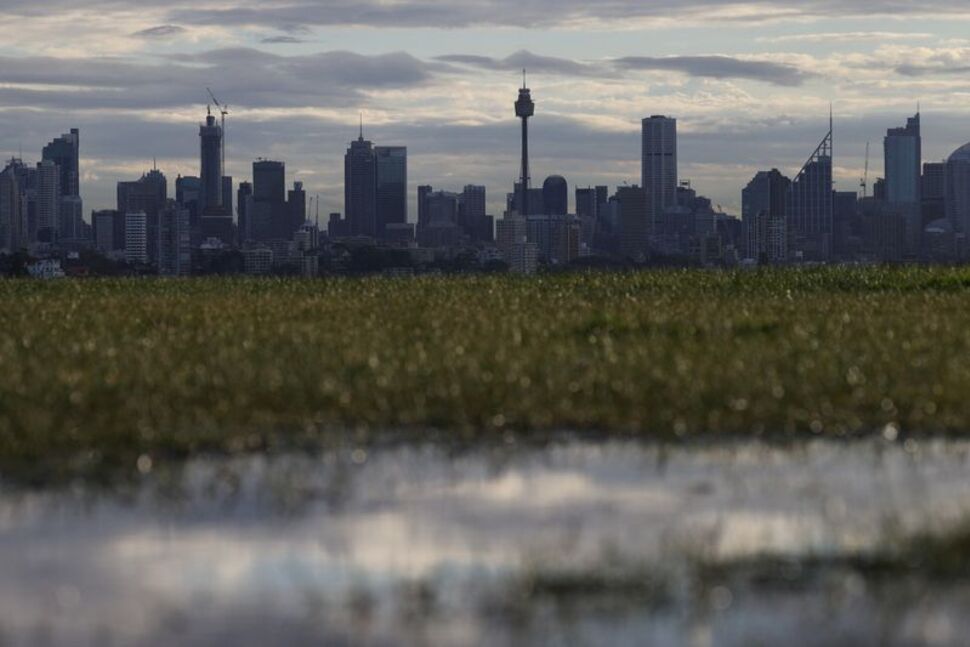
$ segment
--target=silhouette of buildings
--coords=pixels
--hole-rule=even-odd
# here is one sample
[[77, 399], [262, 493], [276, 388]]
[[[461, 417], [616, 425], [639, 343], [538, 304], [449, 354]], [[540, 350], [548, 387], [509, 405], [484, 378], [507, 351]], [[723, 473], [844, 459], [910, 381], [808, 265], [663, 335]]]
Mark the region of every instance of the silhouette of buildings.
[[796, 261], [828, 261], [832, 255], [833, 209], [833, 131], [830, 119], [830, 129], [792, 182], [786, 207], [790, 232], [790, 252]]
[[742, 192], [742, 223], [744, 228], [746, 257], [763, 265], [768, 264], [785, 263], [788, 258], [787, 204], [791, 181], [775, 168], [770, 171], [759, 171]]
[[641, 144], [642, 152], [641, 186], [647, 194], [651, 220], [655, 222], [665, 210], [677, 205], [676, 195], [678, 182], [677, 120], [669, 117], [656, 115], [643, 119]]

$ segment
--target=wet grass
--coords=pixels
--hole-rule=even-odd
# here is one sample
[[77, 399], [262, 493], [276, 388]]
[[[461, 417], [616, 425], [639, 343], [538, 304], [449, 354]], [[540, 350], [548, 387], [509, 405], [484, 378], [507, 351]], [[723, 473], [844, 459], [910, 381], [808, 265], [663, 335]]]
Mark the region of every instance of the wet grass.
[[363, 443], [377, 431], [396, 430], [422, 438], [429, 428], [456, 439], [491, 438], [511, 430], [537, 432], [566, 429], [670, 439], [702, 435], [858, 435], [888, 428], [891, 433], [963, 433], [970, 428], [970, 270], [911, 268], [718, 273], [689, 271], [523, 278], [491, 277], [311, 281], [216, 279], [181, 281], [125, 280], [0, 283], [0, 474], [11, 480], [43, 481], [134, 466], [140, 455], [184, 457], [200, 451], [234, 452], [329, 442], [348, 437]]

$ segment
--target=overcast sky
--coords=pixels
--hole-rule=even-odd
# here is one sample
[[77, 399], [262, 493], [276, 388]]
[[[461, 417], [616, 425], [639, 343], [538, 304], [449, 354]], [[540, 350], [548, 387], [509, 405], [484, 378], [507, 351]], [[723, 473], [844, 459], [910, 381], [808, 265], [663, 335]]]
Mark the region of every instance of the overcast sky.
[[327, 0], [216, 0], [208, 3], [175, 1], [150, 6], [134, 0], [0, 0], [0, 154], [36, 161], [43, 143], [74, 126], [82, 129], [82, 190], [86, 209], [113, 208], [115, 182], [137, 178], [156, 161], [166, 175], [198, 175], [198, 123], [205, 115], [208, 85], [229, 107], [229, 171], [237, 180], [250, 178], [253, 158], [285, 160], [289, 182], [302, 179], [311, 195], [321, 195], [321, 213], [342, 210], [342, 156], [363, 112], [366, 136], [378, 144], [408, 146], [411, 203], [418, 183], [456, 191], [468, 182], [488, 185], [490, 206], [497, 215], [517, 173], [518, 127], [512, 107], [524, 66], [538, 107], [531, 129], [534, 182], [556, 172], [578, 186], [639, 181], [639, 120], [651, 114], [669, 114], [680, 119], [680, 176], [730, 211], [738, 212], [741, 188], [758, 169], [776, 167], [793, 176], [826, 132], [830, 101], [835, 110], [837, 187], [854, 191], [862, 174], [866, 141], [872, 141], [872, 176], [882, 170], [882, 138], [887, 127], [900, 125], [922, 105], [925, 159], [939, 160], [970, 139], [970, 7], [950, 0], [802, 0], [798, 2], [709, 0]]

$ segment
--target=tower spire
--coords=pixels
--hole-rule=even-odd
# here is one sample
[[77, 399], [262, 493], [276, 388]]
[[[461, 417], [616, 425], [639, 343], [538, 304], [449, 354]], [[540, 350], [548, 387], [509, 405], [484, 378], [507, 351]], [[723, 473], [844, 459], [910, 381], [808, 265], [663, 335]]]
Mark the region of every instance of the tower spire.
[[359, 142], [364, 140], [363, 133], [363, 116], [362, 111], [359, 116], [360, 120], [359, 138]]

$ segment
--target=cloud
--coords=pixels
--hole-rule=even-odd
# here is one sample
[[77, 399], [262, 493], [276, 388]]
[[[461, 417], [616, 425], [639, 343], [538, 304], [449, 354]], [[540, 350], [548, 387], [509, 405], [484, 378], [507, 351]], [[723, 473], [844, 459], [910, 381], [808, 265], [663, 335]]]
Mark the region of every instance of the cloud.
[[206, 103], [205, 87], [212, 87], [230, 103], [251, 108], [323, 106], [335, 107], [358, 106], [367, 102], [366, 94], [375, 90], [411, 88], [431, 83], [440, 64], [423, 62], [404, 52], [370, 56], [343, 51], [334, 51], [298, 56], [281, 56], [249, 48], [231, 48], [188, 54], [178, 54], [150, 61], [112, 57], [94, 57], [82, 59], [62, 59], [51, 57], [0, 57], [0, 106], [44, 107], [63, 111], [101, 109], [128, 110], [157, 110]]
[[466, 66], [496, 71], [518, 71], [523, 69], [534, 72], [572, 76], [593, 76], [602, 75], [603, 71], [601, 67], [564, 58], [537, 55], [526, 50], [520, 50], [505, 58], [494, 58], [483, 56], [455, 54], [439, 56], [434, 60]]
[[187, 31], [184, 27], [169, 24], [167, 25], [161, 25], [141, 30], [131, 34], [135, 37], [148, 38], [166, 38], [182, 34]]
[[768, 37], [759, 37], [756, 41], [764, 43], [809, 43], [813, 44], [830, 42], [841, 43], [855, 43], [863, 41], [877, 41], [881, 42], [892, 41], [923, 40], [933, 39], [934, 35], [930, 33], [875, 31], [856, 31], [854, 32], [825, 32], [794, 34]]
[[692, 56], [646, 57], [633, 56], [616, 59], [612, 62], [619, 68], [629, 70], [660, 70], [675, 71], [697, 77], [705, 77], [719, 79], [743, 79], [759, 81], [781, 86], [798, 86], [814, 75], [791, 65], [760, 60], [741, 59], [725, 56]]
[[266, 37], [259, 41], [264, 44], [298, 44], [306, 42], [305, 40], [297, 37], [286, 35], [278, 35], [280, 36]]

